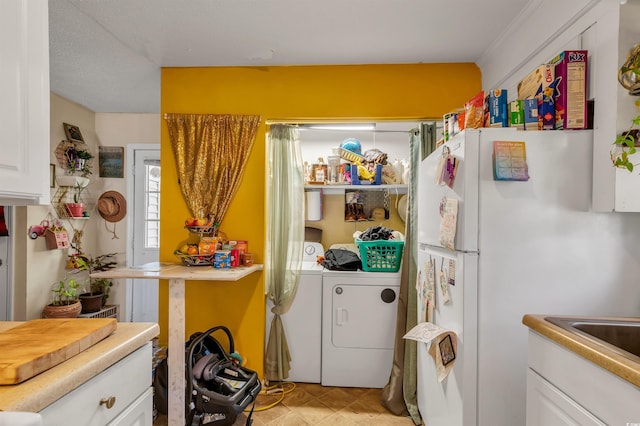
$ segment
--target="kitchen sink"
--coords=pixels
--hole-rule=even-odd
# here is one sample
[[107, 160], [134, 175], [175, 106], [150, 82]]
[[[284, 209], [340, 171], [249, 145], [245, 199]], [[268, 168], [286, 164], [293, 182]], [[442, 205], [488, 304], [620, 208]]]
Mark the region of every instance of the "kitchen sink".
[[575, 318], [563, 317], [546, 317], [545, 320], [566, 330], [591, 340], [606, 347], [619, 354], [640, 363], [640, 319], [636, 318], [630, 319], [594, 319], [574, 317]]

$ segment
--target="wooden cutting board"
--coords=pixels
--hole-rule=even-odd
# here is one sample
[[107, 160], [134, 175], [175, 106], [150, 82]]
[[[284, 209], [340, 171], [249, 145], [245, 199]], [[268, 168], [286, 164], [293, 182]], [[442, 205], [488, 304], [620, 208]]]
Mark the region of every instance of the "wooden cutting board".
[[7, 385], [20, 383], [76, 355], [110, 335], [117, 327], [116, 318], [83, 318], [57, 319], [40, 319], [28, 321], [0, 333], [0, 385]]

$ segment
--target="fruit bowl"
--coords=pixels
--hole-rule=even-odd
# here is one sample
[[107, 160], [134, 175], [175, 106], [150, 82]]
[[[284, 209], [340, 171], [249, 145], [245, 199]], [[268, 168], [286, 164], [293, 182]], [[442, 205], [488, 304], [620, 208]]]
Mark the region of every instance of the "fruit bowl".
[[202, 254], [192, 255], [185, 254], [177, 251], [173, 254], [181, 259], [182, 264], [186, 266], [209, 266], [213, 265], [214, 261], [214, 254], [210, 254], [206, 255]]
[[215, 236], [217, 233], [217, 229], [218, 227], [214, 225], [210, 226], [185, 226], [185, 229], [189, 230], [189, 232], [202, 235], [208, 235]]

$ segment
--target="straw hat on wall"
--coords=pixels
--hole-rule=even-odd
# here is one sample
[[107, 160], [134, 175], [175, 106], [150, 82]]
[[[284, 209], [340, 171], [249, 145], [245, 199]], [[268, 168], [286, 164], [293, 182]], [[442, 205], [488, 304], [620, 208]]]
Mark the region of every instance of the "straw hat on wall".
[[115, 229], [115, 223], [118, 222], [124, 218], [126, 214], [126, 200], [123, 195], [116, 191], [105, 191], [99, 198], [97, 204], [98, 213], [105, 221], [114, 223], [114, 230], [112, 231], [113, 235], [113, 239], [118, 238]]
[[126, 201], [123, 195], [116, 191], [107, 191], [102, 194], [98, 200], [98, 211], [102, 218], [109, 222], [117, 222], [123, 219], [126, 214]]

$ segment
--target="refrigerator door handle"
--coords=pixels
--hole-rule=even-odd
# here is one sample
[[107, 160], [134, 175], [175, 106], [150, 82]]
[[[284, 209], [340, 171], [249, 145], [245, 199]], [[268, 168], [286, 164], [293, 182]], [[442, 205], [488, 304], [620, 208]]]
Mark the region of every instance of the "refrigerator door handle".
[[479, 250], [452, 250], [439, 246], [430, 244], [422, 243], [418, 243], [418, 251], [436, 251], [436, 252], [440, 251], [451, 254], [461, 253], [464, 254], [479, 254]]

